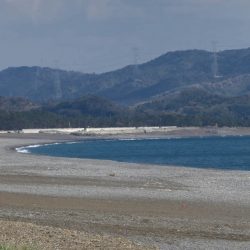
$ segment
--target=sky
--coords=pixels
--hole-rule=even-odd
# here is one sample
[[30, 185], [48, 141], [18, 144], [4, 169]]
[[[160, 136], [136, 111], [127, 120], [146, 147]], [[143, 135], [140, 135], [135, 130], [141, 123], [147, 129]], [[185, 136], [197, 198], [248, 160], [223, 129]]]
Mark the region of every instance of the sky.
[[145, 62], [169, 51], [192, 49], [201, 49], [212, 50], [212, 42], [216, 41], [218, 50], [250, 47], [250, 0], [244, 0], [0, 0], [0, 69], [18, 66], [36, 66], [49, 67], [80, 71], [86, 73], [97, 73], [109, 71], [120, 68], [126, 65]]

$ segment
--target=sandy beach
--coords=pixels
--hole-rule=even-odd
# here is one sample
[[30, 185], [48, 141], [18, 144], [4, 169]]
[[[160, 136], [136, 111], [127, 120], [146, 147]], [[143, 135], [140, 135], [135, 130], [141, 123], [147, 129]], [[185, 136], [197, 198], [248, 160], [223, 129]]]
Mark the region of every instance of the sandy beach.
[[[167, 166], [158, 166], [142, 164], [134, 164], [95, 160], [59, 158], [17, 153], [13, 148], [24, 145], [47, 143], [58, 141], [76, 140], [86, 138], [69, 135], [25, 134], [0, 134], [0, 225], [4, 225], [6, 230], [6, 223], [31, 223], [37, 226], [45, 226], [62, 230], [71, 230], [91, 239], [99, 237], [98, 245], [89, 247], [82, 245], [72, 245], [72, 249], [142, 249], [150, 248], [169, 249], [250, 249], [250, 171], [227, 171]], [[211, 130], [193, 131], [193, 135], [222, 135], [231, 134], [224, 130], [219, 131]], [[189, 136], [188, 131], [174, 131], [167, 136]], [[250, 134], [250, 129], [238, 130], [234, 128], [232, 134]], [[8, 238], [4, 237], [3, 226], [1, 226], [0, 243]], [[71, 249], [69, 242], [66, 249]]]

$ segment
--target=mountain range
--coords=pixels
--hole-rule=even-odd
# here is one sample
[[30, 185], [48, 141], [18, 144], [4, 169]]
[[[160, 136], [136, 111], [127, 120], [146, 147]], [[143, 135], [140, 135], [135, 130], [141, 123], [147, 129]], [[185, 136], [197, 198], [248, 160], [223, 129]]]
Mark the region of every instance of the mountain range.
[[[37, 112], [51, 116], [55, 121], [48, 125], [59, 126], [55, 120], [61, 120], [60, 125], [65, 120], [70, 120], [75, 125], [76, 119], [80, 125], [107, 125], [111, 126], [130, 125], [177, 125], [181, 126], [192, 125], [205, 125], [250, 126], [250, 48], [247, 49], [229, 50], [218, 52], [215, 59], [214, 53], [200, 50], [177, 51], [167, 53], [151, 61], [138, 65], [130, 65], [118, 70], [101, 74], [91, 74], [47, 68], [35, 67], [25, 67], [9, 68], [0, 72], [0, 111], [8, 115], [15, 113], [14, 117], [21, 112], [23, 117]], [[218, 71], [216, 75], [213, 69], [217, 63]]]

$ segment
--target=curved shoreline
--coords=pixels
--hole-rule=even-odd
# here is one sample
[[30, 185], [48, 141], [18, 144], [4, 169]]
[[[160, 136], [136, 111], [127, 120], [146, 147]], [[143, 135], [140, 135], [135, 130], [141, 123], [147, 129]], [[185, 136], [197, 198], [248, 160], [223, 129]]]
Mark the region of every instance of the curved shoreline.
[[[149, 245], [155, 245], [163, 249], [177, 247], [181, 249], [202, 248], [209, 245], [241, 249], [249, 245], [250, 237], [250, 199], [249, 195], [250, 185], [250, 174], [243, 171], [230, 171], [199, 169], [180, 167], [172, 167], [164, 168], [157, 166], [148, 166], [144, 164], [133, 164], [95, 160], [87, 160], [71, 158], [58, 158], [28, 154], [19, 154], [13, 151], [13, 146], [36, 143], [43, 143], [72, 140], [71, 136], [20, 135], [15, 138], [11, 135], [0, 137], [0, 213], [2, 218], [25, 221], [29, 221], [41, 224], [77, 229], [89, 232], [122, 236]], [[68, 221], [67, 226], [64, 221]]]
[[[140, 172], [141, 169], [147, 170], [148, 172], [145, 177], [140, 174], [140, 176], [135, 175], [133, 181], [137, 181], [137, 179], [149, 178], [150, 179], [159, 178], [165, 176], [159, 176], [158, 171], [162, 173], [165, 172], [179, 173], [183, 174], [184, 173], [190, 175], [191, 181], [194, 182], [194, 178], [199, 178], [194, 175], [196, 174], [200, 177], [208, 173], [212, 175], [218, 175], [217, 178], [224, 178], [224, 174], [228, 176], [235, 175], [235, 177], [242, 178], [242, 176], [247, 176], [243, 181], [250, 179], [250, 172], [246, 171], [238, 170], [228, 170], [209, 168], [202, 168], [179, 166], [169, 165], [163, 170], [161, 165], [144, 164], [136, 163], [131, 163], [109, 160], [87, 159], [80, 158], [56, 157], [43, 155], [33, 154], [24, 154], [35, 159], [32, 160], [37, 160], [41, 161], [46, 159], [46, 165], [48, 160], [51, 161], [51, 160], [56, 162], [67, 161], [67, 163], [72, 162], [76, 164], [82, 163], [82, 164], [86, 163], [92, 167], [95, 166], [106, 165], [102, 168], [103, 172], [100, 178], [113, 179], [113, 172], [118, 172], [127, 168], [128, 172]], [[72, 138], [67, 138], [67, 136], [61, 136], [60, 140], [48, 140], [46, 139], [41, 142], [39, 138], [39, 145], [48, 144], [61, 143], [65, 143], [72, 140]], [[25, 147], [25, 145], [34, 145], [33, 143], [31, 144], [21, 144], [9, 147], [13, 153], [23, 155], [22, 153], [18, 153], [15, 149], [17, 147]], [[64, 172], [60, 173], [60, 169], [56, 169], [56, 176], [66, 176], [69, 174]], [[164, 199], [167, 198], [174, 198], [169, 196], [156, 195], [157, 200], [160, 197]], [[71, 172], [69, 176], [75, 177], [79, 175], [75, 172]], [[247, 195], [244, 195], [244, 203], [250, 203], [250, 199], [245, 199]], [[237, 195], [232, 196], [227, 198], [229, 200], [230, 197], [233, 202]], [[51, 176], [49, 171], [44, 171], [43, 174]], [[211, 196], [211, 201], [214, 199], [218, 201], [221, 199]], [[202, 200], [203, 195], [193, 198]], [[31, 174], [35, 174], [39, 173], [39, 171], [31, 171]], [[75, 141], [81, 141], [87, 138], [82, 138]], [[107, 137], [97, 138], [100, 139], [107, 139]], [[243, 193], [237, 197], [242, 197]], [[183, 198], [188, 198], [184, 194]], [[88, 139], [93, 139], [93, 137], [89, 137]], [[37, 144], [37, 140], [35, 140], [35, 144]], [[112, 166], [111, 170], [108, 166]], [[127, 175], [126, 171], [123, 172]], [[21, 156], [16, 158], [22, 158]], [[55, 173], [54, 171], [52, 177]], [[189, 199], [193, 197], [188, 197]]]
[[[71, 159], [73, 158], [78, 159], [88, 160], [107, 161], [111, 161], [116, 163], [141, 164], [150, 166], [154, 165], [155, 166], [165, 166], [169, 167], [171, 165], [166, 162], [159, 163], [138, 161], [128, 161], [125, 159], [121, 160], [115, 159], [102, 158], [94, 157], [72, 156], [73, 155], [64, 156], [59, 154], [55, 155], [48, 153], [37, 153], [31, 150], [34, 148], [40, 148], [44, 146], [63, 145], [74, 144], [86, 142], [91, 142], [102, 141], [106, 142], [115, 141], [130, 141], [153, 140], [171, 140], [192, 139], [196, 138], [200, 139], [219, 138], [241, 138], [250, 137], [249, 135], [244, 136], [240, 135], [230, 135], [222, 136], [218, 135], [216, 136], [205, 136], [175, 137], [165, 137], [167, 136], [150, 137], [144, 136], [139, 138], [131, 137], [127, 138], [126, 136], [122, 137], [121, 136], [117, 137], [112, 136], [112, 137], [98, 137], [93, 136], [88, 138], [83, 138], [76, 140], [55, 141], [48, 143], [35, 144], [18, 146], [13, 148], [17, 153], [30, 154], [41, 156], [46, 156], [59, 158], [64, 157]], [[220, 166], [216, 167], [216, 165], [211, 166], [205, 165], [199, 166], [195, 165], [191, 165], [171, 164], [172, 167], [178, 167], [196, 169], [218, 170], [225, 171], [250, 171], [250, 168], [245, 166], [231, 167]]]

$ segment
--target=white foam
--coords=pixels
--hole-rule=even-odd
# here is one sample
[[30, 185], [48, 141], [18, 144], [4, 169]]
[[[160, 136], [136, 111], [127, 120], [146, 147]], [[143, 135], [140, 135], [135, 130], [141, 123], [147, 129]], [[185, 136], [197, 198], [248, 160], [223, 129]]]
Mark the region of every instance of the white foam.
[[[163, 138], [156, 137], [152, 137], [150, 138], [127, 138], [115, 139], [113, 140], [126, 141], [134, 141], [149, 140], [158, 140]], [[169, 138], [165, 138], [163, 139], [167, 139]]]
[[124, 139], [117, 139], [120, 141], [132, 141], [139, 140], [141, 139], [131, 138], [126, 138]]
[[26, 154], [31, 153], [29, 150], [29, 148], [36, 148], [41, 146], [43, 145], [37, 144], [35, 145], [31, 145], [23, 147], [20, 147], [16, 148], [16, 151], [19, 153], [25, 153]]
[[[28, 145], [30, 146], [20, 147], [16, 148], [16, 151], [19, 153], [23, 153], [28, 154], [26, 153], [31, 153], [29, 150], [29, 148], [37, 148], [43, 146], [56, 145], [61, 144], [63, 143], [61, 143], [55, 142], [57, 143], [42, 144]], [[75, 142], [71, 142], [70, 144], [77, 143]]]
[[26, 154], [31, 153], [24, 147], [19, 147], [21, 148], [16, 148], [16, 151], [19, 153], [25, 153]]
[[39, 144], [35, 145], [32, 145], [24, 147], [25, 148], [36, 148], [42, 146]]

